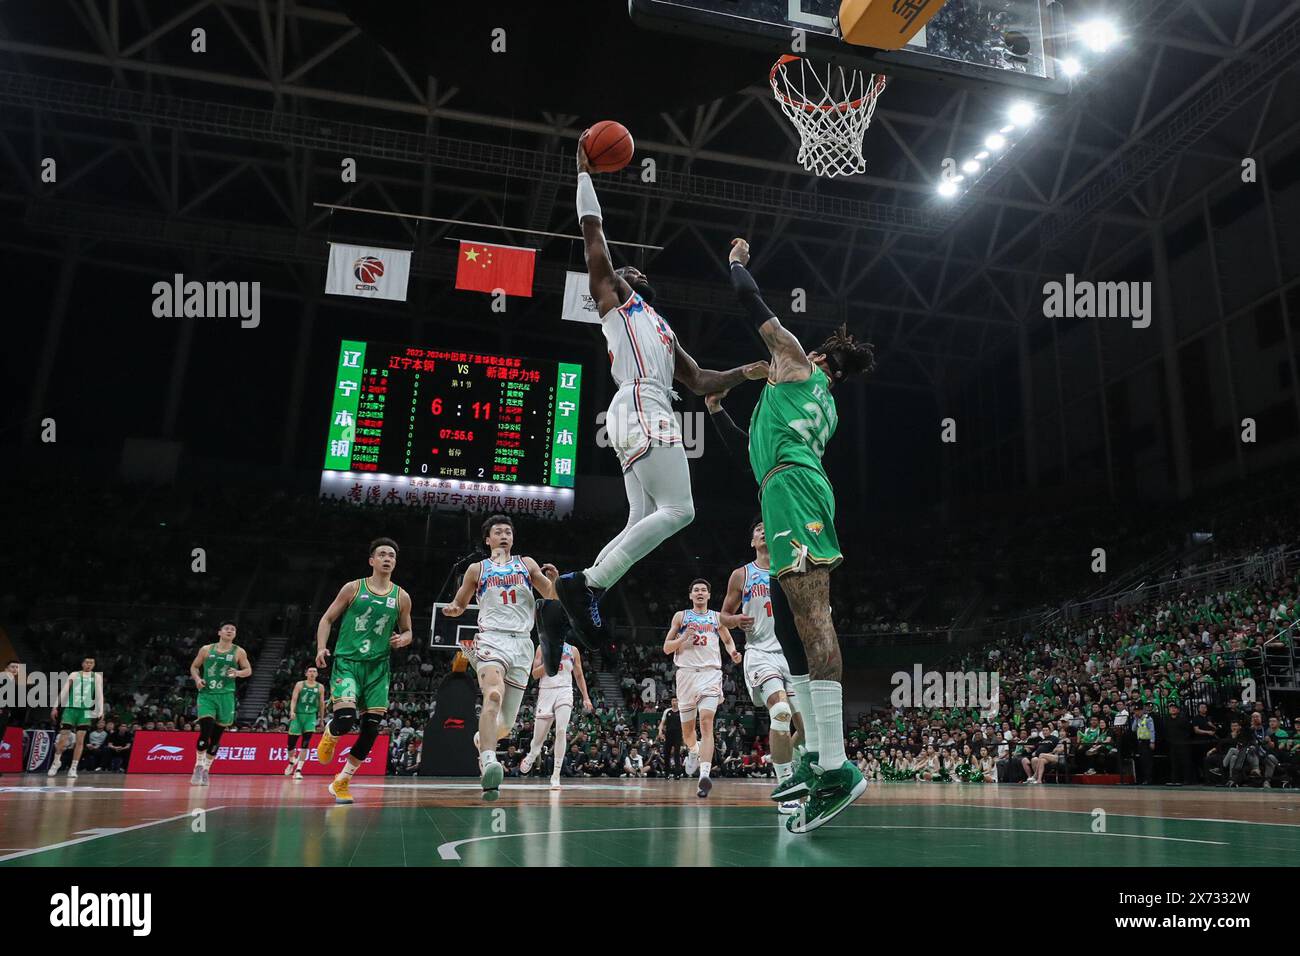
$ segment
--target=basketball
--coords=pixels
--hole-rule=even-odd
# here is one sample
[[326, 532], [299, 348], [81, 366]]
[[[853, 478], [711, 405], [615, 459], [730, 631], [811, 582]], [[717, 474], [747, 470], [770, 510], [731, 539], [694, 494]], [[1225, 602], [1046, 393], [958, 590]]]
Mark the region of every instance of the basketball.
[[599, 121], [588, 130], [583, 139], [583, 146], [593, 171], [601, 173], [613, 173], [623, 169], [631, 162], [635, 148], [634, 140], [627, 128], [615, 121]]

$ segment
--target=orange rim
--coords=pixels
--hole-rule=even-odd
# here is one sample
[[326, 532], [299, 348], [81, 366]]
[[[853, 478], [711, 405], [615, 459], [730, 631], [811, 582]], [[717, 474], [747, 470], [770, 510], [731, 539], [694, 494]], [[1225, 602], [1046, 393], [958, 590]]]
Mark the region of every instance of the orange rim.
[[795, 101], [780, 90], [777, 76], [782, 67], [802, 59], [801, 57], [791, 54], [783, 54], [770, 70], [770, 83], [776, 97], [795, 109], [801, 109], [808, 113], [823, 112], [846, 112], [861, 108], [862, 104], [876, 100], [885, 87], [888, 78], [883, 74], [873, 74], [869, 92], [863, 96], [846, 103], [823, 105]]

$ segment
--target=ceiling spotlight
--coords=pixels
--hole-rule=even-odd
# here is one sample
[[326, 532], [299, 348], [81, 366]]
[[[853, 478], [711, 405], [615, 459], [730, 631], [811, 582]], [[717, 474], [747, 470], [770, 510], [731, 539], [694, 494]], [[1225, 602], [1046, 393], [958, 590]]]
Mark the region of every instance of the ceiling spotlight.
[[1113, 22], [1103, 19], [1096, 19], [1083, 23], [1078, 30], [1078, 35], [1082, 41], [1089, 49], [1099, 53], [1104, 53], [1117, 43], [1120, 39], [1118, 29]]
[[1015, 129], [1015, 124], [1010, 124], [1001, 128], [999, 132], [1003, 134], [1007, 134], [1011, 132]]
[[1079, 76], [1083, 71], [1083, 66], [1080, 60], [1073, 57], [1069, 57], [1061, 61], [1061, 68], [1062, 72], [1066, 77], [1071, 78]]
[[1014, 126], [1021, 127], [1026, 127], [1032, 124], [1036, 118], [1036, 114], [1032, 104], [1023, 100], [1013, 103], [1008, 112], [1008, 116]]
[[944, 180], [940, 182], [937, 188], [939, 195], [945, 198], [951, 198], [957, 195], [959, 190], [956, 181]]
[[988, 136], [984, 142], [984, 144], [989, 150], [994, 152], [999, 151], [1006, 146], [1006, 138], [997, 132]]
[[989, 154], [988, 151], [981, 151], [975, 155], [974, 159], [978, 161], [982, 161], [988, 158]]
[[961, 168], [963, 172], [972, 175], [979, 172], [981, 168], [981, 164], [975, 160], [971, 159], [966, 161]]

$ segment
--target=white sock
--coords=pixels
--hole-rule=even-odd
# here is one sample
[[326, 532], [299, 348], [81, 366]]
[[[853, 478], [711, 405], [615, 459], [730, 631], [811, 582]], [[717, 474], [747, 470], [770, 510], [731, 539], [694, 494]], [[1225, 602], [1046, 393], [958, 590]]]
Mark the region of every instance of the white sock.
[[498, 761], [495, 750], [485, 750], [480, 753], [481, 762], [485, 768], [487, 764]]
[[777, 776], [778, 782], [783, 782], [793, 776], [793, 763], [780, 763], [774, 762], [773, 765]]
[[814, 711], [810, 677], [806, 675], [791, 677], [791, 690], [795, 698], [796, 709], [801, 715], [803, 719], [804, 737], [804, 746], [808, 752], [820, 753], [820, 737], [818, 725]]
[[345, 762], [344, 765], [336, 779], [344, 778], [349, 779], [353, 776], [360, 765], [353, 765], [350, 760]]
[[810, 681], [814, 718], [819, 739], [817, 764], [826, 769], [838, 769], [847, 758], [844, 747], [842, 685], [835, 681]]
[[708, 777], [710, 774], [711, 766], [711, 762], [707, 762], [701, 761], [700, 766], [700, 778]]

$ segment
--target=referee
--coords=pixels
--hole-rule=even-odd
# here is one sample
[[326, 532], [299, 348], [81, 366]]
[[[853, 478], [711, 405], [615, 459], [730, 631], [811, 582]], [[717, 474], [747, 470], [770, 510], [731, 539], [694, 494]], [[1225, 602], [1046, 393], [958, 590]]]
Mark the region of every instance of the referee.
[[666, 773], [674, 779], [680, 777], [680, 752], [682, 745], [682, 729], [677, 697], [673, 696], [670, 701], [670, 706], [663, 711], [656, 738], [665, 742]]

